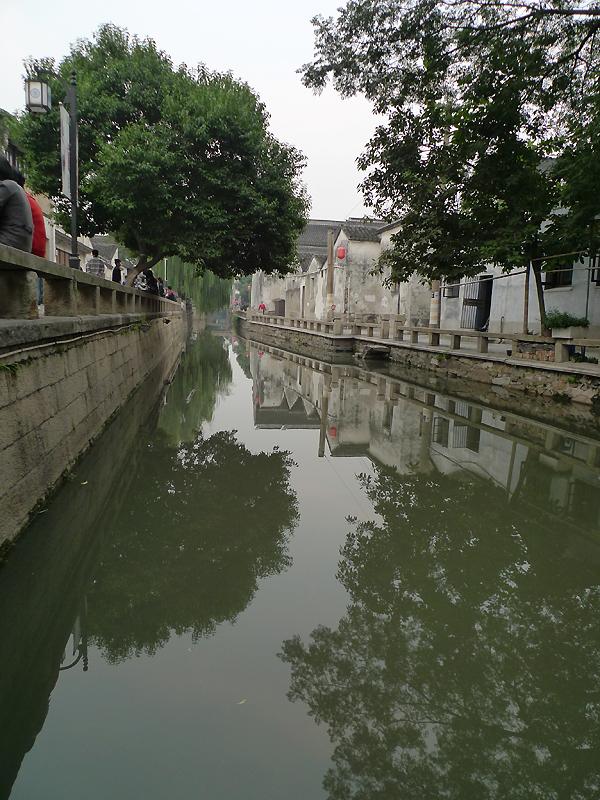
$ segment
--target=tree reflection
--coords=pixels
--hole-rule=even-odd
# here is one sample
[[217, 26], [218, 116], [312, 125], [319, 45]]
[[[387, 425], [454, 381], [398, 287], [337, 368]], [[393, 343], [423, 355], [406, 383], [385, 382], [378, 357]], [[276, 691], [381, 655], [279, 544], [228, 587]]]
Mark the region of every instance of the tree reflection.
[[505, 491], [492, 485], [457, 481], [445, 476], [415, 475], [401, 477], [391, 468], [378, 468], [374, 478], [360, 477], [383, 523], [355, 521], [343, 549], [338, 576], [353, 599], [337, 630], [319, 626], [306, 647], [298, 636], [284, 642], [281, 658], [292, 666], [290, 699], [305, 701], [318, 722], [325, 722], [337, 747], [323, 785], [334, 800], [390, 800], [398, 798], [558, 798], [586, 800], [600, 793], [600, 692], [599, 577], [597, 567], [565, 559], [564, 531], [552, 527], [550, 515], [527, 513], [515, 503], [508, 507]]
[[225, 392], [232, 379], [232, 373], [228, 355], [221, 337], [212, 336], [210, 332], [204, 331], [185, 351], [171, 387], [167, 395], [167, 401], [160, 411], [158, 426], [169, 438], [172, 444], [193, 441], [203, 421], [211, 419], [214, 409], [217, 396]]
[[163, 439], [145, 444], [140, 471], [116, 521], [88, 600], [90, 636], [111, 663], [145, 652], [152, 654], [168, 640], [171, 633], [191, 632], [194, 640], [213, 633], [220, 622], [233, 622], [254, 596], [258, 580], [286, 569], [291, 564], [287, 551], [287, 536], [298, 522], [297, 501], [288, 483], [292, 460], [287, 452], [252, 454], [236, 440], [235, 432], [219, 432], [205, 439], [201, 435], [192, 443], [173, 450]]

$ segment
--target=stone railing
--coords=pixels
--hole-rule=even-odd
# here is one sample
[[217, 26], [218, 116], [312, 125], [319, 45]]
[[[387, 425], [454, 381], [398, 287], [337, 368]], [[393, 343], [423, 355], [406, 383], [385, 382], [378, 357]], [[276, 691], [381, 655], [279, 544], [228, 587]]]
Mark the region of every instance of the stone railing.
[[0, 319], [38, 319], [39, 279], [43, 280], [43, 294], [44, 314], [48, 317], [60, 317], [129, 313], [162, 313], [171, 314], [181, 309], [179, 303], [64, 266], [4, 245], [0, 245]]
[[404, 342], [419, 346], [441, 348], [455, 355], [474, 351], [480, 354], [489, 354], [490, 343], [501, 344], [506, 350], [506, 355], [527, 360], [563, 363], [569, 361], [574, 347], [600, 349], [600, 339], [562, 339], [525, 334], [485, 332], [463, 329], [445, 329], [406, 325], [404, 317], [393, 315], [367, 315], [350, 320], [345, 319], [340, 315], [335, 315], [331, 321], [325, 321], [289, 316], [278, 316], [249, 309], [241, 314], [249, 321], [338, 337], [348, 336], [382, 340], [389, 342]]

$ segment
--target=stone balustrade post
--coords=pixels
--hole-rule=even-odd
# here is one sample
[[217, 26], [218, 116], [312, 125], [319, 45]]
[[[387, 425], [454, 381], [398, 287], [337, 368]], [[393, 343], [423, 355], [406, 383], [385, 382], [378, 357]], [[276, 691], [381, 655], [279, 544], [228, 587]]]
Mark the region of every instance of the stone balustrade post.
[[36, 319], [38, 315], [39, 283], [37, 273], [32, 271], [12, 270], [0, 270], [0, 318], [15, 319]]
[[562, 341], [556, 340], [554, 347], [554, 359], [555, 363], [564, 363], [570, 361], [569, 346]]
[[48, 316], [78, 316], [77, 299], [77, 285], [75, 280], [71, 278], [44, 278], [44, 300], [45, 314]]

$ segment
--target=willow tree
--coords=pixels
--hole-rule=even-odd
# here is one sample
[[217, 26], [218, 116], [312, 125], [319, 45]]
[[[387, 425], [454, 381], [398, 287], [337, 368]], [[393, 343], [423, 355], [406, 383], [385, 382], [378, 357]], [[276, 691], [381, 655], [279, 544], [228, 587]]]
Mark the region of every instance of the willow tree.
[[[78, 40], [57, 68], [64, 78], [76, 70], [78, 89], [80, 189], [78, 214], [81, 234], [110, 233], [140, 258], [135, 273], [175, 254], [201, 271], [208, 269], [223, 279], [258, 270], [285, 272], [294, 257], [296, 236], [304, 227], [308, 201], [299, 177], [305, 160], [298, 150], [277, 140], [268, 131], [268, 112], [248, 85], [227, 74], [182, 65], [175, 70], [170, 58], [149, 39], [142, 40], [113, 25], [103, 25], [92, 40]], [[28, 153], [31, 187], [55, 199], [59, 220], [66, 224], [68, 210], [60, 199], [59, 114], [57, 101], [48, 117], [25, 115], [22, 119], [22, 141]], [[52, 88], [58, 102], [63, 98], [60, 85]], [[26, 67], [31, 74], [40, 62], [31, 61]]]

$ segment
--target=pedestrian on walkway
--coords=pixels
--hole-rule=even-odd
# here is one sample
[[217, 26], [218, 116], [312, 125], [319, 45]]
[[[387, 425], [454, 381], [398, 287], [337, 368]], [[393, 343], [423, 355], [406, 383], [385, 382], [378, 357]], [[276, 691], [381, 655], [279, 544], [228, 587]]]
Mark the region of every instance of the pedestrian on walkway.
[[112, 273], [112, 281], [121, 284], [122, 277], [121, 272], [121, 261], [118, 257], [114, 261], [114, 267]]
[[95, 275], [99, 277], [105, 277], [105, 264], [103, 260], [99, 257], [99, 251], [96, 249], [92, 249], [92, 257], [87, 263], [86, 267], [86, 271], [90, 274]]

